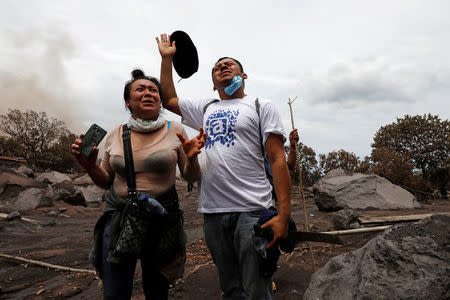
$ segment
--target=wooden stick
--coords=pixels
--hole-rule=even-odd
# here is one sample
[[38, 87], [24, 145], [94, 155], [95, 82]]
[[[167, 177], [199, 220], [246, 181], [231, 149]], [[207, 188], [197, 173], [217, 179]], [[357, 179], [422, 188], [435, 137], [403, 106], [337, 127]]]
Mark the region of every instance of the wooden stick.
[[[303, 192], [302, 177], [302, 173], [299, 156], [298, 148], [298, 144], [296, 142], [295, 144], [295, 148], [296, 166], [299, 176], [299, 189], [301, 197], [303, 203], [303, 207], [305, 226], [305, 231], [309, 231], [308, 221], [306, 209], [306, 204]], [[290, 110], [291, 117], [292, 129], [293, 131], [295, 128], [294, 121], [293, 117], [292, 104], [297, 98], [297, 97], [292, 100], [289, 97], [288, 103]]]
[[[296, 166], [299, 176], [299, 189], [303, 205], [304, 218], [305, 226], [305, 231], [309, 231], [308, 218], [307, 219], [306, 203], [305, 198], [303, 192], [302, 176], [302, 172], [300, 163], [300, 159], [298, 149], [298, 145], [299, 144], [295, 143], [295, 148]], [[290, 109], [292, 128], [293, 131], [295, 128], [294, 121], [293, 117], [292, 104], [297, 98], [296, 96], [292, 101], [289, 97], [288, 102], [288, 104]], [[313, 269], [315, 273], [316, 270], [315, 261], [313, 253], [311, 244], [309, 243], [308, 242], [310, 249], [313, 265]]]
[[[27, 219], [29, 218], [24, 218], [20, 216], [20, 219], [24, 221], [29, 222], [33, 224], [38, 225], [42, 224], [42, 222], [37, 220]], [[7, 218], [8, 215], [3, 213], [0, 213], [0, 218]]]
[[[370, 223], [375, 223], [396, 222], [415, 221], [420, 220], [431, 216], [434, 214], [415, 214], [413, 215], [405, 215], [393, 216], [371, 217], [359, 217], [358, 219], [359, 223], [363, 224]], [[444, 214], [450, 214], [450, 212], [444, 212]]]
[[[343, 230], [334, 231], [322, 232], [320, 233], [335, 235], [339, 235], [354, 234], [366, 232], [382, 231], [387, 229], [393, 226], [394, 225], [385, 225], [383, 226], [369, 227], [353, 229]], [[423, 214], [421, 215], [397, 216], [398, 221], [409, 221], [418, 220], [434, 215], [432, 214]], [[439, 214], [450, 214], [449, 212], [445, 212], [443, 213], [436, 213]], [[388, 219], [391, 217], [379, 217]]]
[[393, 225], [387, 225], [385, 226], [369, 227], [363, 228], [351, 229], [345, 230], [331, 231], [325, 232], [321, 232], [321, 233], [333, 235], [339, 235], [352, 234], [365, 232], [382, 231], [387, 229], [391, 227]]
[[94, 270], [83, 269], [79, 269], [61, 266], [46, 263], [34, 260], [22, 258], [22, 257], [8, 255], [6, 254], [0, 253], [0, 257], [24, 262], [41, 266], [57, 270], [73, 272], [87, 273], [96, 275], [96, 271]]
[[291, 122], [293, 130], [295, 128], [294, 121], [293, 117], [292, 104], [297, 98], [298, 97], [294, 98], [291, 102], [290, 97], [288, 101], [288, 102], [290, 110]]

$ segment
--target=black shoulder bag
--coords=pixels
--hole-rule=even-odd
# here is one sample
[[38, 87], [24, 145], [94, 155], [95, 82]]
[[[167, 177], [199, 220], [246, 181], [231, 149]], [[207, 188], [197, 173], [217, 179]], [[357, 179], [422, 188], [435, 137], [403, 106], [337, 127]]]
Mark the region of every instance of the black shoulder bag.
[[123, 257], [141, 257], [144, 247], [145, 239], [151, 223], [152, 217], [151, 213], [147, 212], [144, 207], [144, 201], [139, 201], [137, 195], [134, 166], [131, 147], [130, 132], [127, 125], [123, 125], [123, 133], [122, 133], [124, 152], [125, 164], [129, 199], [127, 203], [122, 216], [120, 233], [114, 246], [111, 250], [114, 256]]

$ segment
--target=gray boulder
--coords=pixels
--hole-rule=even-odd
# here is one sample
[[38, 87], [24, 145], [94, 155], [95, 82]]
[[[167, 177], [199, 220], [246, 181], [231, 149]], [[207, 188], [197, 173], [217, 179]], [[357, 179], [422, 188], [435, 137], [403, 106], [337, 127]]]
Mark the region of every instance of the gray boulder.
[[[5, 213], [10, 213], [16, 210], [16, 201], [21, 193], [22, 193], [27, 189], [33, 188], [47, 190], [48, 185], [42, 182], [38, 182], [31, 178], [29, 178], [13, 169], [0, 168], [0, 212]], [[29, 207], [27, 205], [19, 202], [19, 205], [25, 205], [25, 207]]]
[[12, 169], [8, 170], [3, 168], [0, 172], [0, 194], [4, 192], [7, 188], [9, 186], [13, 186], [26, 187], [34, 185], [34, 180], [30, 178], [27, 178], [25, 175], [17, 173], [16, 171]]
[[[8, 173], [18, 175], [22, 175], [20, 176], [24, 175], [19, 172], [14, 168], [2, 165], [0, 165], [0, 173]], [[24, 176], [26, 177], [25, 174]]]
[[100, 205], [105, 199], [105, 194], [107, 191], [98, 187], [99, 186], [93, 185], [91, 185], [87, 187], [76, 187], [76, 190], [82, 193], [83, 196], [88, 207], [96, 207]]
[[86, 187], [75, 185], [71, 183], [63, 183], [65, 182], [53, 185], [54, 193], [54, 200], [56, 201], [61, 200], [71, 205], [76, 205], [92, 207], [96, 207], [100, 205], [105, 198], [106, 191], [100, 188], [95, 185], [89, 185]]
[[70, 177], [65, 174], [55, 171], [50, 171], [42, 174], [37, 177], [36, 180], [41, 182], [45, 182], [49, 184], [55, 184], [67, 181], [71, 182], [72, 180]]
[[22, 212], [40, 207], [45, 207], [52, 206], [53, 193], [51, 189], [35, 188], [28, 188], [20, 193], [14, 203], [15, 208], [20, 212]]
[[33, 178], [35, 177], [33, 170], [25, 166], [20, 166], [17, 170], [17, 172], [23, 174], [28, 177]]
[[450, 226], [450, 216], [442, 214], [437, 214], [418, 223], [395, 226], [370, 241], [363, 247], [355, 251], [332, 258], [325, 266], [313, 274], [307, 290], [304, 295], [304, 300], [328, 299], [450, 299], [450, 242], [449, 238]]
[[342, 209], [344, 210], [340, 210], [334, 214], [332, 221], [334, 228], [334, 229], [339, 230], [352, 228], [351, 229], [359, 228], [360, 226], [358, 219], [358, 218], [362, 216], [363, 215], [359, 212], [351, 209]]
[[7, 220], [14, 220], [19, 219], [21, 218], [21, 214], [17, 211], [14, 211], [12, 212], [7, 215]]
[[89, 185], [94, 184], [92, 180], [88, 174], [86, 174], [82, 176], [74, 179], [72, 183], [78, 185]]
[[345, 208], [354, 209], [401, 209], [418, 208], [420, 205], [412, 194], [400, 187], [391, 183], [386, 179], [373, 174], [349, 173], [342, 170], [333, 170], [321, 179], [313, 186], [315, 203], [321, 211], [337, 211]]
[[8, 214], [12, 213], [16, 211], [16, 208], [10, 203], [6, 203], [4, 204], [0, 204], [0, 213], [3, 213]]
[[61, 214], [56, 211], [48, 211], [46, 215], [50, 217], [56, 217], [60, 215]]
[[71, 184], [63, 183], [58, 183], [60, 184], [55, 184], [53, 187], [54, 191], [54, 195], [53, 199], [54, 201], [58, 201], [60, 200], [65, 202], [71, 205], [78, 206], [87, 206], [85, 198], [81, 190], [77, 189], [77, 187]]

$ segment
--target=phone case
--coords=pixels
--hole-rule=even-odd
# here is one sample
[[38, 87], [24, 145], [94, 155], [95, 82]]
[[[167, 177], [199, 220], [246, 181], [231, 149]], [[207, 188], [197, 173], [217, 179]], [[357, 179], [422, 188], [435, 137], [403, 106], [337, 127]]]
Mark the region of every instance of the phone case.
[[95, 124], [92, 124], [84, 136], [82, 140], [80, 153], [85, 156], [87, 157], [91, 154], [93, 146], [98, 146], [98, 145], [104, 137], [105, 136], [107, 132], [99, 126]]

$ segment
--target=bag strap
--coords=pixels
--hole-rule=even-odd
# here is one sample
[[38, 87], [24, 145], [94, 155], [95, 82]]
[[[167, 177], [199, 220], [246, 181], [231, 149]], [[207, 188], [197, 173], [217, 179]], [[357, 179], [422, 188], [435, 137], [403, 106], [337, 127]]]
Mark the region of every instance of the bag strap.
[[260, 144], [261, 150], [263, 157], [266, 155], [265, 152], [265, 148], [263, 144], [263, 139], [261, 129], [260, 109], [259, 99], [257, 97], [255, 100], [256, 111], [258, 116], [259, 124], [259, 132]]
[[264, 161], [264, 165], [267, 179], [268, 179], [272, 187], [272, 195], [273, 199], [277, 202], [277, 199], [273, 182], [273, 177], [271, 169], [270, 161], [269, 160], [263, 144], [263, 139], [261, 126], [260, 109], [260, 105], [259, 100], [257, 97], [255, 100], [255, 106], [259, 121], [259, 131], [260, 145], [262, 154]]
[[212, 104], [221, 100], [217, 99], [213, 99], [210, 101], [204, 106], [203, 111], [203, 115], [204, 115], [208, 107]]
[[[271, 179], [272, 177], [270, 169], [269, 171], [267, 166], [268, 160], [267, 153], [265, 152], [265, 148], [263, 144], [263, 139], [261, 126], [260, 109], [259, 99], [257, 97], [255, 100], [256, 111], [258, 116], [259, 124], [259, 135], [261, 151], [265, 161], [265, 168], [267, 177]], [[266, 161], [267, 159], [267, 163]]]
[[133, 200], [137, 198], [136, 183], [135, 176], [134, 165], [131, 146], [131, 140], [130, 131], [126, 123], [122, 127], [123, 131], [122, 135], [123, 143], [126, 174], [129, 198]]

